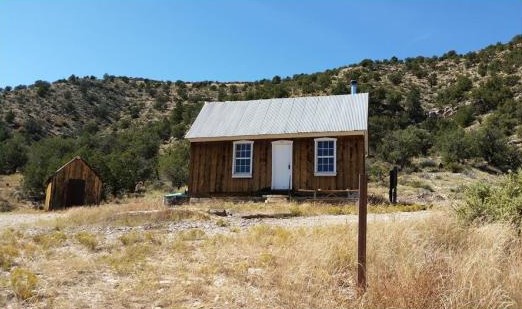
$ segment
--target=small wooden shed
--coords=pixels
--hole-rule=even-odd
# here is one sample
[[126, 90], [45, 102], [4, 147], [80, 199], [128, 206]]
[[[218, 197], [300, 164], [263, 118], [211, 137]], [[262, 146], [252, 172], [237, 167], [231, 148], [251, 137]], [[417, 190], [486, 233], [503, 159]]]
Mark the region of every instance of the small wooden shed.
[[354, 94], [342, 95], [273, 99], [245, 101], [211, 102], [205, 104], [185, 137], [191, 141], [188, 191], [192, 197], [203, 197], [225, 195], [253, 195], [279, 191], [358, 190], [358, 175], [365, 172], [365, 159], [368, 147], [368, 93]]
[[78, 156], [73, 159], [61, 167], [47, 180], [46, 187], [46, 193], [44, 209], [49, 210], [62, 209], [70, 206], [100, 204], [102, 192], [102, 182], [100, 177], [85, 160]]

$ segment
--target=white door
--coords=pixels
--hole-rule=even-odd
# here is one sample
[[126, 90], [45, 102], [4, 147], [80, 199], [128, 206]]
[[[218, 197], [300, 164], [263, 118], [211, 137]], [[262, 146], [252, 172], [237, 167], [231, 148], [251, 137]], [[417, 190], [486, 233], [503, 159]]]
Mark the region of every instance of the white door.
[[292, 189], [292, 141], [281, 140], [272, 142], [272, 190], [283, 190]]

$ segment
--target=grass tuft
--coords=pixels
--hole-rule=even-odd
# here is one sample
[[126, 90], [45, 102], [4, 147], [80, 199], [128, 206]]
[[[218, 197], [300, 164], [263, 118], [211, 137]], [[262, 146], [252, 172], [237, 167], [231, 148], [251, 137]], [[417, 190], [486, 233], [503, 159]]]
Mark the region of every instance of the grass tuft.
[[23, 300], [27, 300], [35, 295], [35, 290], [37, 286], [38, 282], [38, 278], [34, 273], [27, 269], [23, 268], [15, 268], [10, 275], [10, 279], [11, 287], [14, 293], [17, 298]]
[[45, 250], [62, 245], [67, 239], [67, 237], [65, 233], [61, 231], [52, 231], [54, 232], [40, 234], [33, 236], [33, 241], [37, 244], [38, 244]]
[[96, 249], [98, 245], [98, 240], [95, 234], [83, 231], [81, 232], [76, 233], [75, 237], [77, 241], [89, 250], [92, 251], [96, 251]]
[[118, 238], [124, 246], [128, 246], [143, 242], [143, 238], [144, 239], [142, 234], [136, 231], [132, 231], [128, 233], [122, 235]]
[[202, 230], [197, 228], [193, 228], [185, 231], [180, 232], [179, 237], [182, 240], [187, 241], [191, 241], [202, 240], [206, 238], [206, 233]]

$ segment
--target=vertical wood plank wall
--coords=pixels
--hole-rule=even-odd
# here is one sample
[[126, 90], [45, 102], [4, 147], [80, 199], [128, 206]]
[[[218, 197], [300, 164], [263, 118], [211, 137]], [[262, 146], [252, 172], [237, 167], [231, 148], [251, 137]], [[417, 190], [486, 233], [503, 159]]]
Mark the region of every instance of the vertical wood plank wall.
[[[259, 191], [265, 191], [270, 190], [272, 177], [272, 155], [271, 142], [279, 139], [270, 140], [254, 140], [253, 149], [252, 178], [232, 178], [233, 141], [201, 142], [191, 142], [189, 178], [189, 194], [194, 197], [199, 197], [228, 194], [254, 194]], [[337, 137], [337, 176], [314, 176], [314, 138], [282, 139], [286, 140], [293, 140], [293, 170], [292, 181], [293, 189], [320, 189], [327, 190], [358, 189], [358, 174], [364, 173], [365, 159], [364, 136], [343, 136]]]
[[74, 159], [66, 165], [61, 168], [51, 179], [46, 190], [46, 195], [51, 194], [46, 196], [45, 209], [47, 210], [64, 208], [66, 205], [68, 179], [80, 179], [85, 180], [85, 205], [94, 204], [99, 204], [101, 199], [102, 189], [102, 182], [93, 170], [81, 159]]

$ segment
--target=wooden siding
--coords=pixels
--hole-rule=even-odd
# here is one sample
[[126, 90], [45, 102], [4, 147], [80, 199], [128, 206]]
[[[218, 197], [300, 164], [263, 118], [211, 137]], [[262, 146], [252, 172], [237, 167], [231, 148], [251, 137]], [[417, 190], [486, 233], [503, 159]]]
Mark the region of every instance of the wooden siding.
[[46, 210], [59, 209], [67, 207], [67, 201], [71, 199], [70, 195], [68, 198], [68, 185], [70, 180], [75, 181], [82, 180], [84, 183], [84, 193], [83, 205], [96, 204], [100, 203], [102, 192], [102, 184], [101, 180], [95, 172], [90, 167], [87, 163], [80, 158], [76, 158], [71, 161], [59, 169], [50, 179], [47, 185], [45, 203], [44, 207]]
[[[229, 194], [239, 194], [250, 195], [270, 191], [272, 178], [272, 149], [271, 142], [282, 139], [272, 139], [268, 140], [255, 140], [253, 146], [252, 178], [232, 178], [233, 141], [201, 142], [191, 142], [190, 157], [189, 182], [189, 195], [196, 197]], [[316, 189], [331, 190], [358, 189], [358, 174], [364, 173], [365, 157], [364, 136], [343, 136], [337, 137], [337, 176], [314, 176], [314, 153], [315, 147], [314, 138], [299, 138], [293, 139], [293, 165], [292, 186], [294, 190], [301, 189]]]

